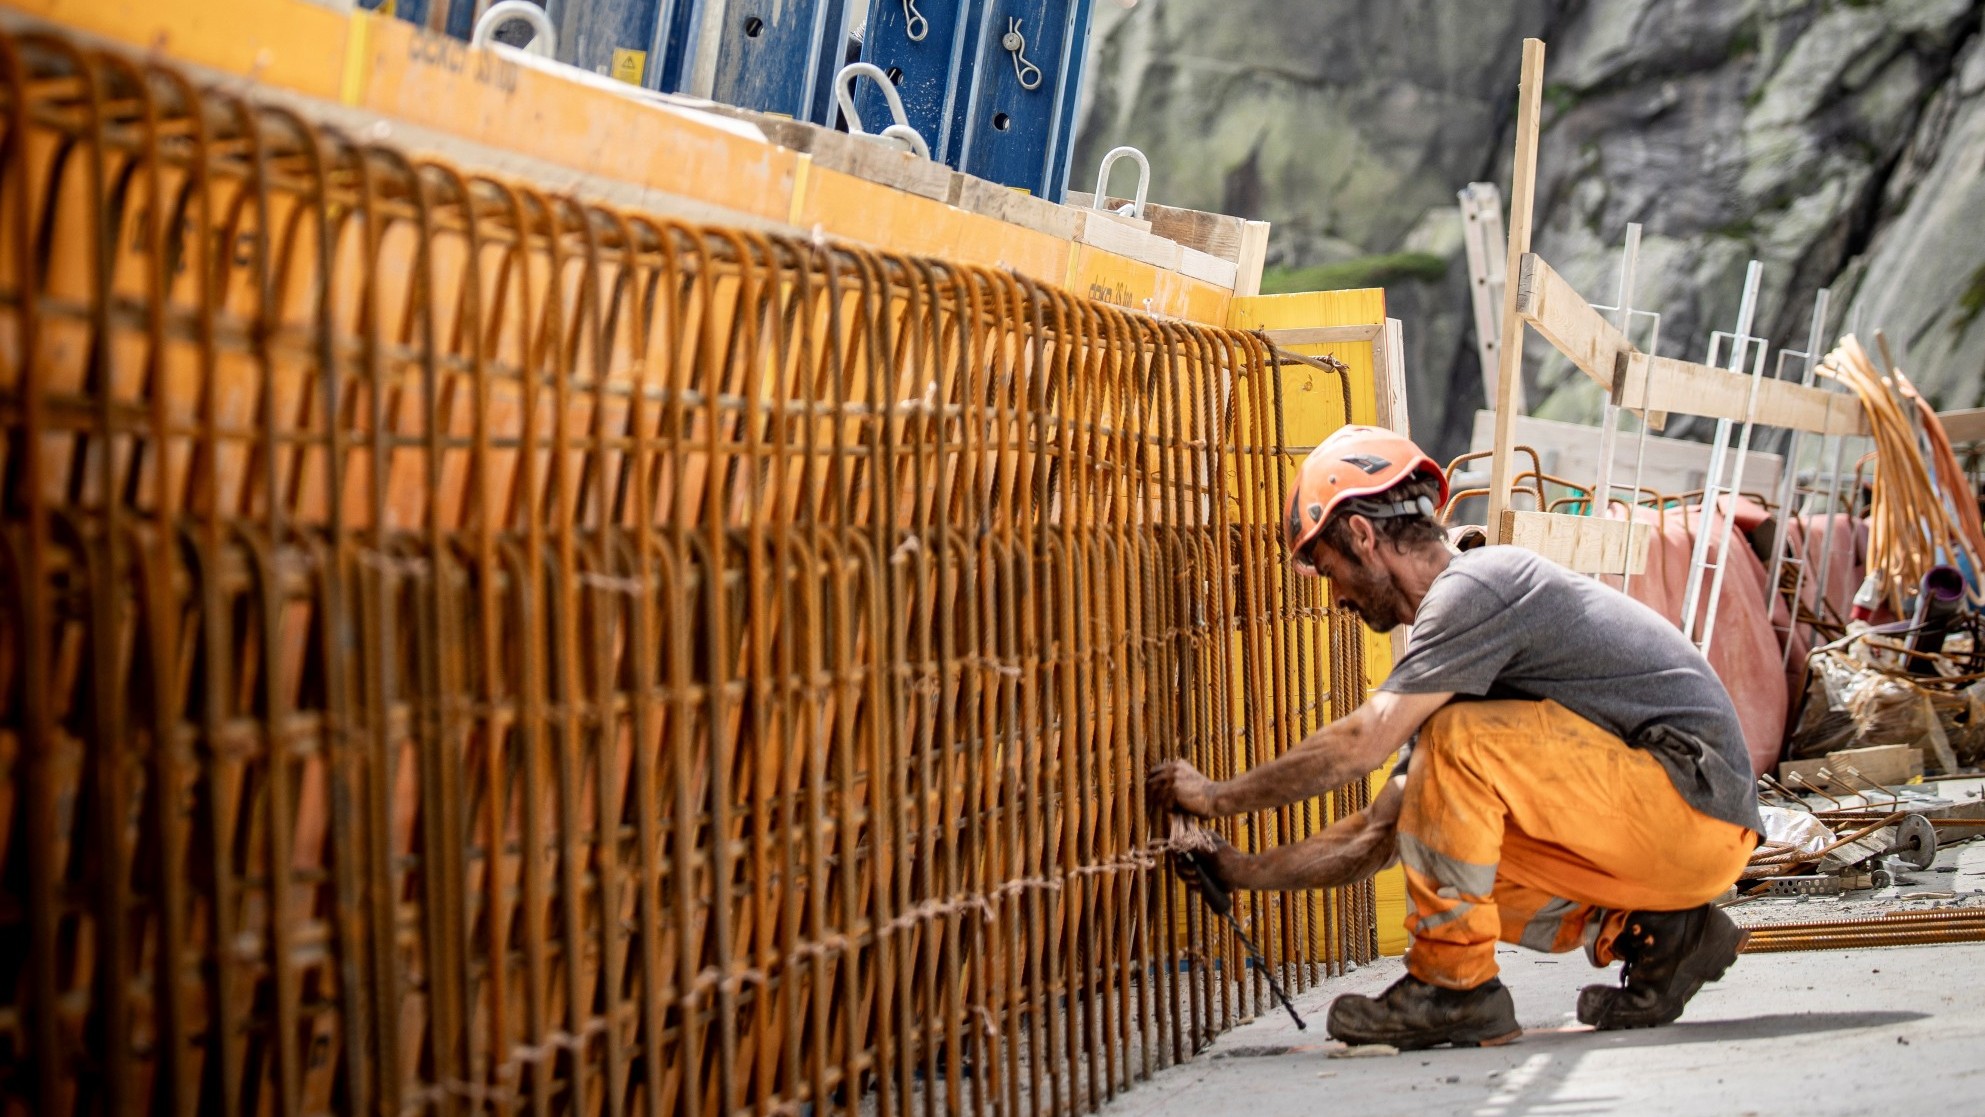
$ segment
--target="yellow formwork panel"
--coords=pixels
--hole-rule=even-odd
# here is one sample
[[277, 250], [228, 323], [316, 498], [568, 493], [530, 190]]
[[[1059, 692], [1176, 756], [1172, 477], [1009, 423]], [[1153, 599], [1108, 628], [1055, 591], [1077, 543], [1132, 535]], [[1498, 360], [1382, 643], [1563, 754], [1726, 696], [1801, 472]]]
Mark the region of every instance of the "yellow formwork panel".
[[814, 164], [808, 170], [793, 202], [791, 223], [804, 230], [819, 227], [834, 235], [892, 252], [932, 256], [949, 261], [1000, 267], [1051, 285], [1059, 285], [1071, 244], [1055, 237], [993, 219]]
[[1228, 290], [1091, 246], [1078, 243], [1071, 245], [1065, 275], [1056, 279], [1069, 292], [1113, 305], [1208, 324], [1226, 324], [1234, 296]]
[[72, 29], [128, 44], [181, 61], [255, 79], [310, 96], [335, 100], [345, 82], [346, 48], [350, 22], [346, 16], [324, 7], [288, 0], [2, 0], [1, 6]]
[[[1270, 330], [1359, 325], [1382, 325], [1386, 319], [1383, 289], [1358, 290], [1233, 297], [1227, 321], [1232, 328]], [[1291, 477], [1309, 448], [1346, 422], [1341, 389], [1331, 375], [1303, 365], [1282, 368], [1285, 463]], [[1373, 423], [1377, 421], [1376, 384], [1372, 341], [1292, 346], [1289, 350], [1307, 356], [1332, 356], [1349, 367], [1350, 422]], [[1376, 878], [1378, 940], [1381, 954], [1398, 955], [1406, 950], [1404, 873], [1395, 866]], [[1368, 637], [1364, 643], [1368, 686], [1376, 686], [1390, 670], [1392, 659], [1391, 641]], [[1371, 777], [1374, 792], [1390, 770], [1390, 761]]]

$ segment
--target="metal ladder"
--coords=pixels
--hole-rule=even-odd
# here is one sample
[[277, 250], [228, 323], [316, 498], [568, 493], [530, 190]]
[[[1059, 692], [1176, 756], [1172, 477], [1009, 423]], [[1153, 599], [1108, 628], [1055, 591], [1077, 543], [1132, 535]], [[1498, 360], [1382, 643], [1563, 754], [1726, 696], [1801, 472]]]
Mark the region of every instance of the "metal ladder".
[[[1812, 540], [1803, 531], [1796, 555], [1790, 545], [1792, 517], [1808, 513], [1821, 493], [1818, 487], [1798, 485], [1799, 463], [1804, 441], [1804, 432], [1792, 430], [1784, 452], [1785, 465], [1777, 496], [1779, 515], [1773, 545], [1773, 561], [1767, 584], [1769, 594], [1780, 595], [1785, 570], [1790, 567], [1794, 572], [1785, 625], [1772, 624], [1782, 639], [1782, 665], [1788, 665], [1799, 627], [1798, 616], [1812, 551]], [[1819, 550], [1821, 568], [1816, 585], [1816, 614], [1824, 609], [1841, 478], [1841, 459], [1847, 435], [1822, 434], [1818, 458], [1826, 459], [1831, 441], [1832, 461], [1822, 508], [1827, 516]], [[1816, 294], [1805, 350], [1782, 350], [1779, 355], [1778, 376], [1782, 380], [1786, 358], [1802, 358], [1805, 363], [1801, 385], [1814, 388], [1830, 305], [1831, 289], [1822, 288]]]
[[[1485, 400], [1495, 401], [1497, 389], [1501, 320], [1506, 282], [1506, 240], [1503, 229], [1503, 211], [1500, 191], [1494, 183], [1473, 182], [1457, 193], [1463, 221], [1464, 243], [1470, 278], [1469, 284]], [[1517, 385], [1515, 408], [1520, 415], [1525, 409], [1521, 383]]]
[[[1614, 315], [1616, 328], [1631, 341], [1633, 325], [1638, 319], [1649, 323], [1648, 343], [1644, 351], [1651, 355], [1657, 353], [1662, 315], [1658, 312], [1633, 307], [1642, 225], [1629, 222], [1622, 251], [1622, 261], [1616, 306], [1594, 305], [1592, 309]], [[1618, 443], [1620, 408], [1609, 391], [1603, 400], [1597, 480], [1588, 514], [1604, 517], [1614, 492], [1613, 473]], [[1650, 429], [1643, 414], [1637, 439], [1634, 475], [1627, 502], [1629, 509], [1636, 507], [1643, 479], [1646, 445]], [[1629, 592], [1631, 583], [1631, 546], [1624, 555], [1620, 576], [1622, 592]], [[1628, 523], [1635, 521], [1630, 511]]]
[[[1729, 371], [1743, 374], [1748, 358], [1750, 382], [1741, 433], [1737, 435], [1735, 458], [1728, 484], [1723, 479], [1734, 422], [1728, 418], [1719, 418], [1702, 498], [1702, 511], [1692, 555], [1681, 620], [1683, 632], [1707, 658], [1713, 640], [1716, 616], [1735, 522], [1736, 496], [1740, 489], [1756, 416], [1757, 399], [1768, 349], [1765, 340], [1751, 334], [1762, 270], [1761, 262], [1751, 260], [1748, 268], [1735, 332], [1712, 332], [1707, 364], [1716, 367], [1724, 339], [1731, 343]], [[1731, 508], [1722, 514], [1715, 562], [1707, 560], [1720, 500], [1731, 497]], [[1712, 571], [1706, 608], [1702, 608], [1703, 581]]]

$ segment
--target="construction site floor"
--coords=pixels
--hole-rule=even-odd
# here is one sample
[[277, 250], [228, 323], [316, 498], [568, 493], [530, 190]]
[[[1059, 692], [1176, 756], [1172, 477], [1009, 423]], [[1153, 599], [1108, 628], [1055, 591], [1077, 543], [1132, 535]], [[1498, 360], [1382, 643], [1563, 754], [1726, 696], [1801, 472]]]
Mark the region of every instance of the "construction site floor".
[[[1515, 1044], [1489, 1049], [1446, 1049], [1347, 1059], [1323, 1031], [1328, 1003], [1342, 992], [1377, 993], [1403, 973], [1400, 959], [1385, 959], [1297, 998], [1309, 1028], [1300, 1032], [1284, 1013], [1263, 1018], [1227, 1033], [1192, 1062], [1168, 1070], [1104, 1108], [1105, 1117], [1218, 1114], [1222, 1117], [1314, 1117], [1319, 1114], [1499, 1117], [1635, 1114], [1819, 1117], [1912, 1112], [1985, 1113], [1985, 943], [1745, 955], [1720, 982], [1704, 987], [1677, 1024], [1651, 1030], [1599, 1033], [1577, 1024], [1572, 1011], [1579, 987], [1595, 981], [1616, 982], [1619, 970], [1595, 971], [1580, 954], [1548, 956], [1509, 946], [1498, 954], [1526, 1034]], [[1842, 898], [1752, 900], [1731, 910], [1745, 924], [1858, 917], [1938, 905], [1985, 903], [1985, 839], [1944, 848], [1933, 866], [1888, 890]]]

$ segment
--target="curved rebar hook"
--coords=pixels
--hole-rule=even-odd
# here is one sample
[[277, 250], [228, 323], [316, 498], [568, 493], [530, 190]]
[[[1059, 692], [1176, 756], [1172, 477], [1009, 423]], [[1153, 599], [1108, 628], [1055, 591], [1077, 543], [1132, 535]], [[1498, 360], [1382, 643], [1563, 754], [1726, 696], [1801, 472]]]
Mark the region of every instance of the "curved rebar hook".
[[1150, 172], [1150, 166], [1147, 158], [1139, 149], [1129, 146], [1119, 146], [1106, 153], [1102, 159], [1099, 169], [1091, 208], [1105, 210], [1106, 189], [1110, 171], [1118, 159], [1127, 156], [1133, 159], [1140, 171], [1129, 216], [1140, 219], [1144, 217]]
[[534, 36], [522, 49], [545, 58], [554, 58], [556, 48], [556, 32], [546, 10], [529, 0], [501, 0], [485, 11], [474, 27], [470, 41], [472, 47], [486, 47], [491, 44], [495, 31], [502, 26], [515, 20], [521, 20], [532, 25]]
[[837, 73], [834, 83], [835, 97], [852, 135], [868, 135], [855, 106], [852, 91], [855, 78], [868, 77], [878, 85], [884, 96], [894, 121], [878, 134], [879, 138], [893, 140], [903, 144], [914, 154], [926, 160], [932, 158], [926, 141], [908, 122], [905, 110], [895, 86], [882, 69], [870, 62], [855, 62], [844, 67]]

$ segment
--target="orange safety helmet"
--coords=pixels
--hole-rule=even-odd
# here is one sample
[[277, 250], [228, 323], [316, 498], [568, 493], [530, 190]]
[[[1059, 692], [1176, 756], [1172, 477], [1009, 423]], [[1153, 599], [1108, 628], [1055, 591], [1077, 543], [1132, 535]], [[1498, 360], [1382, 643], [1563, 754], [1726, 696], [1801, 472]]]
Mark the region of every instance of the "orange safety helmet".
[[1285, 541], [1291, 555], [1303, 555], [1332, 513], [1342, 502], [1379, 495], [1418, 472], [1429, 472], [1439, 483], [1438, 497], [1432, 502], [1420, 501], [1358, 509], [1362, 513], [1377, 517], [1419, 514], [1433, 517], [1448, 497], [1447, 478], [1439, 465], [1408, 438], [1381, 427], [1349, 425], [1337, 429], [1310, 452], [1300, 469], [1291, 492], [1284, 525]]

